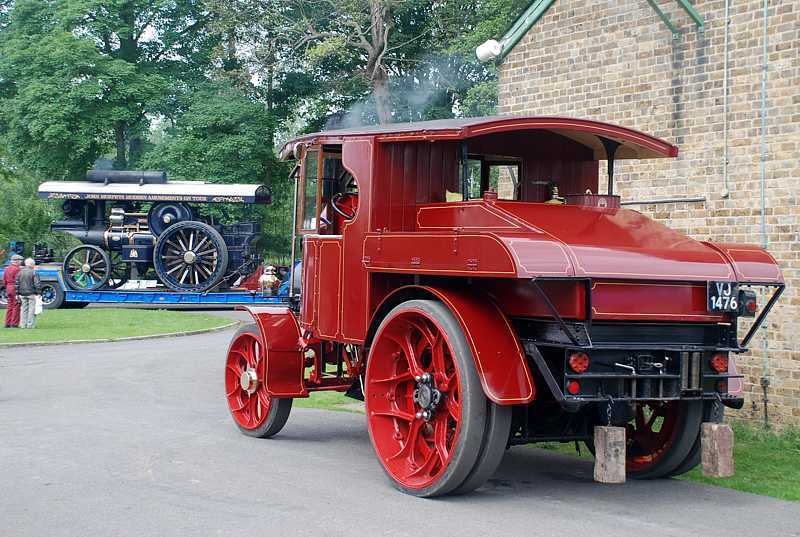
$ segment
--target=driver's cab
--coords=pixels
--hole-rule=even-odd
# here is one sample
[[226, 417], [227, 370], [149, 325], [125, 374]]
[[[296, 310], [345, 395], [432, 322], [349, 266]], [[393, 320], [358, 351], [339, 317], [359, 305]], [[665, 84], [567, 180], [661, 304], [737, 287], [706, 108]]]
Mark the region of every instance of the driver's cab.
[[355, 217], [358, 205], [358, 187], [351, 173], [343, 166], [341, 146], [310, 146], [302, 149], [302, 160], [298, 194], [297, 235], [317, 234], [322, 235], [341, 235], [345, 225]]
[[345, 230], [355, 219], [358, 211], [359, 199], [357, 182], [352, 173], [343, 165], [342, 145], [309, 145], [297, 148], [298, 169], [294, 238], [292, 252], [302, 253], [302, 265], [294, 271], [301, 274], [293, 283], [293, 293], [300, 293], [300, 325], [307, 330], [314, 329], [315, 334], [321, 337], [335, 339], [341, 336], [342, 283]]

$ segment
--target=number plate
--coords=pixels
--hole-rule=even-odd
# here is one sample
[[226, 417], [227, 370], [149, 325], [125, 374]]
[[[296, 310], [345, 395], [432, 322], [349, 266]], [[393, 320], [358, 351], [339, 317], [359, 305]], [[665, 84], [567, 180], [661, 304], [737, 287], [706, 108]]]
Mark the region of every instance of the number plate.
[[734, 282], [709, 281], [707, 284], [707, 308], [709, 312], [736, 312], [739, 310], [738, 289], [738, 284]]

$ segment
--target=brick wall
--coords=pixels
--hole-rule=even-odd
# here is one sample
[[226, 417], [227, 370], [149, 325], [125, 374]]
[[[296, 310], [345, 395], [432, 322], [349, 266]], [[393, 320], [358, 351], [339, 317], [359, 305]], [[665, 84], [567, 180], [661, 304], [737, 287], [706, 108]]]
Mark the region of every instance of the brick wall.
[[[728, 117], [729, 157], [727, 196], [723, 176], [724, 135], [723, 122], [724, 38], [725, 32], [724, 1], [695, 0], [694, 5], [705, 21], [705, 31], [701, 33], [677, 2], [662, 0], [658, 3], [683, 33], [676, 40], [645, 0], [558, 0], [505, 59], [499, 69], [499, 108], [501, 114], [563, 115], [603, 120], [641, 130], [680, 146], [679, 159], [617, 162], [615, 187], [624, 200], [648, 200], [670, 197], [707, 197], [706, 201], [632, 207], [698, 239], [760, 244], [760, 93], [762, 70], [762, 1], [756, 0], [731, 1], [729, 33]], [[789, 286], [763, 331], [751, 343], [751, 352], [738, 358], [739, 369], [746, 375], [746, 401], [744, 409], [735, 413], [742, 418], [761, 419], [763, 398], [759, 382], [768, 363], [770, 414], [772, 424], [800, 424], [800, 240], [800, 207], [800, 4], [793, 0], [770, 0], [768, 12], [768, 72], [766, 118], [766, 228], [768, 249], [779, 261]]]

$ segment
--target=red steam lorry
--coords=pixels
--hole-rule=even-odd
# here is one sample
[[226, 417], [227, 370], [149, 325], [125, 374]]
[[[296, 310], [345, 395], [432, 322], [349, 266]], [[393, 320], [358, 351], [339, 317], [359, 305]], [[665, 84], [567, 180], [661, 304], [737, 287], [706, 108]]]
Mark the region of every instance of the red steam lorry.
[[[634, 130], [593, 121], [550, 117], [495, 117], [399, 124], [315, 133], [289, 142], [280, 156], [296, 160], [296, 221], [293, 232], [302, 262], [286, 305], [248, 308], [255, 322], [236, 333], [226, 357], [225, 388], [232, 417], [243, 434], [264, 438], [278, 433], [287, 421], [293, 400], [321, 390], [336, 390], [366, 401], [366, 422], [374, 451], [392, 483], [403, 492], [423, 497], [467, 493], [491, 477], [508, 446], [548, 441], [583, 442], [592, 451], [593, 428], [602, 424], [626, 427], [627, 475], [638, 479], [681, 475], [699, 463], [701, 422], [720, 420], [723, 408], [742, 406], [741, 375], [737, 374], [732, 354], [742, 353], [784, 288], [782, 274], [775, 260], [761, 247], [696, 241], [620, 204], [613, 192], [613, 165], [620, 160], [677, 157], [676, 146]], [[599, 160], [608, 160], [608, 195], [598, 195]], [[736, 327], [741, 316], [748, 318], [740, 341]]]

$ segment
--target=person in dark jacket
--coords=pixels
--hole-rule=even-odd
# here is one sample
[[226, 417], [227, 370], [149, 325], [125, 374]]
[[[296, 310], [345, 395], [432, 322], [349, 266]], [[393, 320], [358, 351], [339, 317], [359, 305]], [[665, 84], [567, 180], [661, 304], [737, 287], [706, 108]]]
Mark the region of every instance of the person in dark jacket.
[[35, 322], [35, 309], [37, 296], [41, 294], [41, 282], [39, 277], [35, 270], [35, 261], [31, 258], [25, 259], [25, 266], [18, 274], [16, 280], [16, 291], [21, 303], [21, 313], [20, 328], [34, 328]]
[[20, 321], [20, 304], [17, 298], [16, 287], [16, 278], [20, 270], [20, 265], [23, 257], [15, 253], [11, 258], [11, 264], [4, 270], [3, 277], [3, 281], [8, 301], [6, 310], [5, 325], [6, 328], [17, 328]]

